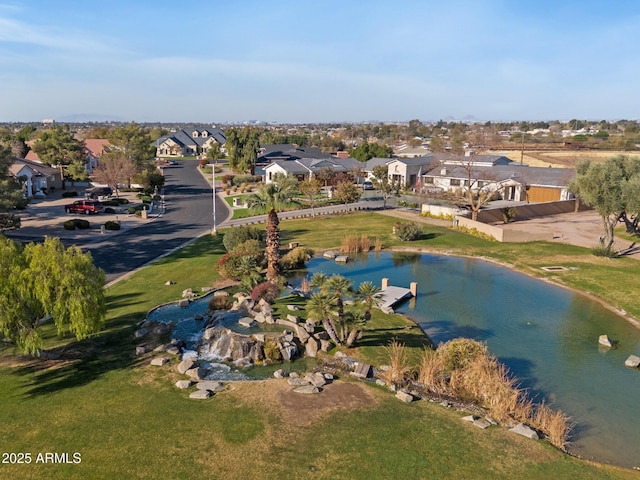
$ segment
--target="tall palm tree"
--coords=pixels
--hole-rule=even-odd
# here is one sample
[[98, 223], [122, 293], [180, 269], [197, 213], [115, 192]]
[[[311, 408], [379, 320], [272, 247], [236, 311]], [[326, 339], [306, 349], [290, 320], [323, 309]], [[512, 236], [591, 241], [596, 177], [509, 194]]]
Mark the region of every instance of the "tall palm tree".
[[379, 306], [383, 300], [379, 297], [381, 290], [370, 281], [366, 281], [359, 284], [355, 297], [365, 305], [365, 322], [371, 319], [371, 311], [374, 306]]
[[341, 343], [336, 331], [335, 323], [333, 319], [333, 314], [334, 300], [332, 296], [323, 292], [315, 292], [311, 297], [307, 303], [306, 308], [308, 314], [308, 318], [321, 321], [325, 330], [336, 345], [342, 344]]
[[344, 311], [344, 297], [352, 292], [352, 282], [343, 276], [341, 275], [333, 275], [328, 278], [324, 285], [325, 291], [333, 298], [337, 308], [338, 318], [340, 326], [340, 332], [339, 332], [341, 341], [345, 340], [347, 335]]
[[279, 222], [277, 211], [281, 210], [286, 206], [292, 203], [292, 198], [295, 192], [293, 182], [275, 179], [276, 181], [264, 185], [254, 194], [247, 198], [247, 203], [250, 209], [263, 211], [267, 211], [266, 226], [266, 243], [265, 254], [267, 261], [267, 272], [266, 277], [268, 281], [276, 282], [280, 272], [279, 263], [280, 237]]

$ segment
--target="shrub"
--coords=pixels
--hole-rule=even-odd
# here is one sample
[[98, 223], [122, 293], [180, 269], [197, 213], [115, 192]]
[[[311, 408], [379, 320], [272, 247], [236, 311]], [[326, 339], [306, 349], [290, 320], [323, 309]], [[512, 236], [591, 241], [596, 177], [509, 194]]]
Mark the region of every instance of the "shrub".
[[508, 223], [515, 218], [517, 214], [517, 210], [513, 207], [506, 207], [501, 209], [501, 211], [504, 223]]
[[418, 239], [422, 233], [422, 226], [412, 222], [406, 223], [402, 223], [402, 222], [395, 225], [395, 231], [399, 239], [403, 241], [413, 241]]
[[214, 296], [208, 301], [208, 306], [209, 310], [226, 310], [230, 308], [230, 303], [228, 297], [224, 296]]
[[439, 347], [438, 350], [442, 357], [444, 368], [448, 371], [464, 368], [469, 363], [477, 357], [483, 355], [487, 355], [487, 349], [486, 345], [471, 339], [463, 338], [457, 338], [449, 341]]
[[222, 183], [227, 184], [227, 185], [233, 182], [234, 176], [229, 174], [228, 175], [224, 175], [222, 178]]
[[108, 207], [104, 209], [104, 213], [110, 214], [114, 214], [115, 212], [114, 208]]
[[105, 206], [120, 206], [120, 202], [115, 199], [110, 199], [100, 202]]
[[209, 164], [209, 160], [206, 158], [201, 158], [199, 161], [199, 168], [203, 168]]
[[122, 229], [120, 223], [113, 221], [107, 221], [104, 225], [105, 229], [108, 230], [112, 230], [114, 231]]
[[619, 256], [618, 255], [613, 249], [604, 247], [604, 246], [600, 245], [591, 249], [592, 255], [601, 257], [610, 258], [616, 258]]
[[150, 204], [152, 201], [152, 197], [148, 195], [142, 195], [140, 198], [143, 203], [146, 204]]
[[290, 270], [298, 268], [303, 267], [305, 264], [311, 257], [313, 253], [311, 250], [304, 247], [296, 247], [287, 253], [281, 258], [280, 263], [281, 267], [285, 270]]
[[263, 232], [255, 227], [245, 226], [234, 228], [226, 231], [223, 237], [223, 244], [228, 252], [234, 251], [237, 246], [249, 240], [258, 240], [262, 246], [263, 242]]
[[64, 222], [63, 226], [65, 230], [74, 230], [76, 229], [76, 225], [74, 220], [72, 219]]
[[66, 191], [62, 193], [62, 196], [63, 198], [76, 197], [78, 196], [78, 192], [76, 191]]
[[116, 198], [112, 200], [114, 200], [118, 202], [118, 203], [122, 205], [130, 203], [129, 202], [129, 200], [125, 198]]
[[229, 252], [221, 257], [217, 263], [217, 268], [220, 275], [225, 278], [240, 280], [245, 276], [257, 270], [257, 266], [256, 261], [249, 255], [239, 252]]
[[277, 299], [280, 293], [279, 287], [273, 283], [269, 282], [264, 282], [255, 286], [252, 290], [250, 295], [252, 300], [256, 302], [260, 301], [262, 299], [270, 303]]
[[90, 228], [90, 224], [87, 220], [79, 219], [71, 219], [64, 222], [63, 226], [65, 230], [85, 229], [86, 229]]
[[266, 339], [264, 346], [264, 354], [267, 361], [274, 362], [278, 362], [282, 360], [282, 355], [278, 346], [277, 342], [272, 339]]
[[247, 255], [253, 258], [258, 266], [263, 265], [265, 258], [265, 249], [263, 244], [258, 240], [250, 239], [235, 246], [232, 252]]
[[254, 176], [250, 174], [240, 174], [233, 177], [232, 182], [234, 185], [239, 186], [246, 183], [255, 181], [254, 180]]
[[140, 212], [143, 208], [143, 205], [134, 205], [136, 206], [131, 206], [127, 208], [127, 213], [132, 214], [140, 215], [139, 211]]

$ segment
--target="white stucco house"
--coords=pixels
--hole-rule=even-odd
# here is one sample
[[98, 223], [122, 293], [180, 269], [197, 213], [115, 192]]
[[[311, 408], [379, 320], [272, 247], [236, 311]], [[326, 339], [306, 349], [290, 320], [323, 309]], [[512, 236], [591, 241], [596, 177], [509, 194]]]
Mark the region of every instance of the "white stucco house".
[[13, 178], [24, 180], [25, 190], [25, 197], [27, 198], [43, 196], [55, 189], [62, 189], [62, 183], [60, 171], [56, 168], [44, 165], [40, 163], [29, 160], [15, 158], [9, 169], [9, 173]]

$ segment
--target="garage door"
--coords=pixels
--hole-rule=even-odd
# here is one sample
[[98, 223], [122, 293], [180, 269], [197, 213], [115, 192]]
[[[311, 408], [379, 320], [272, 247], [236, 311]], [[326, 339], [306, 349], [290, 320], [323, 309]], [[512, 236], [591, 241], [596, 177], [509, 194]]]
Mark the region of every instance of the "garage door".
[[557, 188], [543, 187], [531, 187], [527, 192], [527, 200], [530, 202], [545, 202], [556, 201], [560, 200], [561, 190]]

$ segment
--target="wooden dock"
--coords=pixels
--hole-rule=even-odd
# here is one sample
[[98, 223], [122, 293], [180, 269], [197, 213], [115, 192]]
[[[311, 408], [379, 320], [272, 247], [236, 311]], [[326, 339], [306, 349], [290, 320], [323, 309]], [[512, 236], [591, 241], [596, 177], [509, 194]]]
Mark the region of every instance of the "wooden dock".
[[393, 306], [405, 299], [412, 297], [413, 295], [410, 289], [401, 287], [391, 286], [387, 286], [382, 289], [379, 298], [381, 299], [380, 308], [383, 312], [388, 313], [394, 313]]

